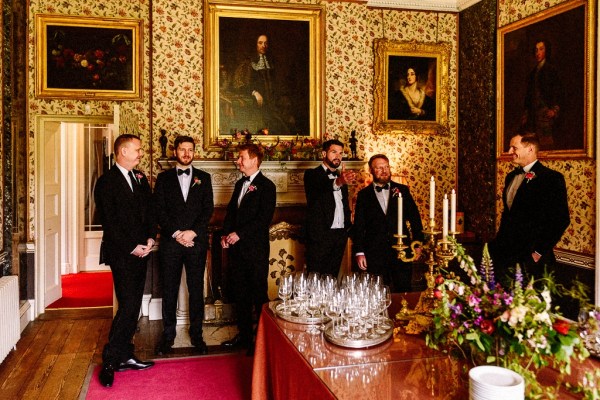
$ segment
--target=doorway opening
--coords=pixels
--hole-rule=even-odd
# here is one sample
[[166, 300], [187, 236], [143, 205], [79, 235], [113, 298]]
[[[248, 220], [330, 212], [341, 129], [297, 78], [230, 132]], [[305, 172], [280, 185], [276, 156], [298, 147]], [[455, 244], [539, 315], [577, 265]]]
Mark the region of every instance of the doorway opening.
[[[93, 191], [98, 178], [111, 165], [112, 151], [112, 139], [115, 135], [112, 117], [93, 117], [89, 116], [71, 117], [45, 117], [38, 118], [38, 132], [40, 137], [37, 141], [36, 188], [39, 195], [36, 256], [36, 306], [39, 314], [65, 295], [77, 295], [64, 303], [75, 308], [93, 306], [95, 296], [112, 299], [112, 279], [109, 266], [99, 263], [99, 254], [102, 232], [98, 219], [93, 197]], [[92, 290], [86, 290], [83, 285], [92, 280]], [[108, 286], [109, 292], [99, 294], [97, 290]], [[68, 289], [63, 291], [63, 281]], [[106, 285], [107, 279], [111, 284]]]

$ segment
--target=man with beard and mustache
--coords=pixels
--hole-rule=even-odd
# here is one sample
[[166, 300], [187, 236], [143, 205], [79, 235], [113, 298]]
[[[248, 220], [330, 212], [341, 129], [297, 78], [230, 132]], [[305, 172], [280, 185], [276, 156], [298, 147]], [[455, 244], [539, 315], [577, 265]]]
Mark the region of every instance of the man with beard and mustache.
[[408, 245], [415, 240], [423, 240], [423, 228], [419, 211], [410, 193], [408, 186], [391, 181], [391, 172], [388, 157], [382, 154], [376, 154], [369, 159], [369, 166], [373, 179], [373, 184], [366, 187], [358, 193], [356, 202], [354, 223], [351, 234], [353, 245], [353, 250], [358, 268], [371, 274], [382, 275], [385, 284], [390, 285], [395, 292], [405, 292], [411, 290], [411, 283], [412, 269], [410, 264], [403, 262], [397, 258], [397, 252], [391, 247], [398, 242], [394, 236], [398, 231], [398, 197], [402, 197], [402, 215], [403, 233], [408, 237], [403, 240]]
[[185, 264], [187, 285], [189, 294], [189, 315], [190, 319], [189, 332], [192, 344], [200, 354], [207, 354], [207, 348], [202, 335], [202, 325], [204, 317], [204, 275], [209, 236], [208, 227], [214, 208], [211, 178], [209, 174], [192, 166], [195, 147], [193, 138], [186, 136], [179, 136], [175, 139], [174, 146], [177, 163], [176, 167], [160, 173], [157, 178], [154, 195], [154, 200], [158, 222], [161, 230], [161, 237], [159, 250], [163, 292], [162, 307], [163, 333], [156, 350], [157, 354], [162, 355], [171, 352], [176, 335], [176, 307], [183, 268]]
[[307, 203], [306, 228], [306, 263], [308, 271], [324, 274], [330, 274], [337, 278], [347, 241], [349, 230], [351, 226], [351, 215], [348, 198], [348, 184], [353, 184], [356, 178], [354, 171], [346, 170], [342, 163], [341, 172], [337, 170], [342, 160], [344, 144], [336, 139], [323, 142], [323, 149], [322, 153], [323, 161], [322, 165], [306, 171], [304, 175], [304, 186]]

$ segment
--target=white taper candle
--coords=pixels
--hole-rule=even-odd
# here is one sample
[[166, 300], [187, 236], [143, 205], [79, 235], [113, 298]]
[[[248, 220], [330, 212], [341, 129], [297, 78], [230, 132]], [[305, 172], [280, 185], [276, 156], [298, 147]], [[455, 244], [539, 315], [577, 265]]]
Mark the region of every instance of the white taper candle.
[[456, 193], [454, 189], [453, 188], [450, 197], [450, 232], [456, 232], [456, 204], [457, 198]]
[[446, 239], [448, 235], [448, 198], [447, 194], [444, 194], [443, 203], [443, 222], [442, 239]]
[[434, 219], [435, 199], [435, 181], [433, 176], [431, 176], [430, 185], [430, 205], [429, 216], [430, 220]]
[[399, 236], [403, 235], [403, 201], [402, 196], [399, 192], [398, 195], [397, 202], [398, 208], [398, 210], [397, 215], [398, 213], [397, 226], [398, 234]]

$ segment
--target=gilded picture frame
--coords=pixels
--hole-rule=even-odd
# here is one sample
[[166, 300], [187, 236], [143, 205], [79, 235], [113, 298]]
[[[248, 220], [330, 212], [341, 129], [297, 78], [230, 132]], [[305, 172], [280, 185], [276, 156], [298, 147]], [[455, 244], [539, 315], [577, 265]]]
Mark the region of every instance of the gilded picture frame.
[[401, 42], [377, 38], [374, 42], [374, 110], [373, 131], [378, 134], [397, 133], [432, 134], [446, 135], [449, 131], [448, 113], [449, 99], [449, 67], [451, 48], [449, 43], [431, 43]]
[[[234, 133], [247, 131], [262, 143], [274, 143], [279, 140], [303, 139], [320, 140], [323, 127], [323, 101], [324, 7], [316, 5], [293, 5], [287, 4], [283, 7], [270, 3], [210, 1], [205, 2], [204, 27], [205, 70], [204, 123], [204, 148], [208, 150], [218, 150], [218, 143], [231, 139]], [[266, 41], [269, 46], [258, 47]], [[266, 62], [260, 56], [261, 52], [265, 55]]]
[[35, 19], [35, 97], [40, 98], [88, 99], [109, 100], [137, 100], [142, 98], [143, 36], [143, 21], [139, 19], [92, 17], [46, 14], [36, 14]]
[[594, 86], [595, 57], [594, 53], [595, 23], [594, 2], [575, 0], [561, 4], [499, 29], [497, 40], [498, 57], [497, 80], [497, 159], [509, 159], [509, 139], [516, 133], [522, 131], [537, 132], [540, 138], [539, 158], [558, 159], [592, 158], [593, 152], [595, 115]]

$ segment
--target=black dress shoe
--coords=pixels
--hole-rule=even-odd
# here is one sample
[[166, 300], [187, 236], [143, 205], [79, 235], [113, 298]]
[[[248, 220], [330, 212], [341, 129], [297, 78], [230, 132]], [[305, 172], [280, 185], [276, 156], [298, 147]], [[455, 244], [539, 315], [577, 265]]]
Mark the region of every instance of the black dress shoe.
[[196, 352], [203, 355], [208, 354], [208, 348], [205, 342], [201, 339], [193, 339], [192, 338], [191, 343], [195, 348], [195, 352]]
[[248, 341], [244, 339], [241, 335], [237, 334], [237, 335], [232, 338], [232, 339], [225, 341], [221, 343], [224, 347], [233, 349], [234, 348], [247, 347], [248, 345]]
[[104, 364], [99, 374], [99, 380], [101, 385], [105, 387], [112, 387], [114, 380], [114, 368], [112, 364]]
[[133, 357], [128, 360], [120, 363], [116, 371], [121, 372], [128, 370], [141, 370], [146, 369], [152, 367], [155, 363], [152, 361], [142, 361], [136, 358], [137, 357]]
[[161, 339], [156, 349], [156, 354], [160, 356], [166, 355], [167, 354], [172, 353], [173, 349], [172, 347], [174, 344], [174, 340], [169, 340]]

